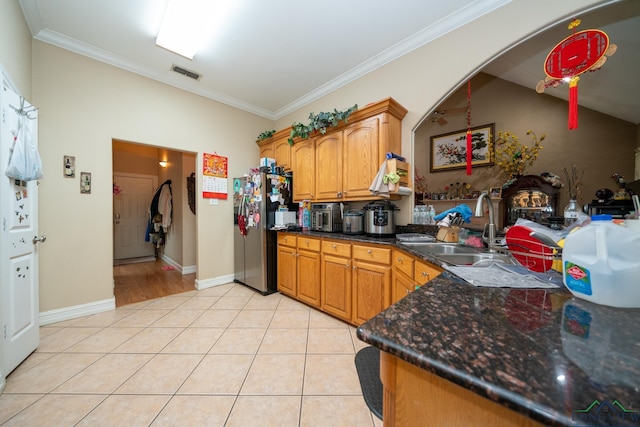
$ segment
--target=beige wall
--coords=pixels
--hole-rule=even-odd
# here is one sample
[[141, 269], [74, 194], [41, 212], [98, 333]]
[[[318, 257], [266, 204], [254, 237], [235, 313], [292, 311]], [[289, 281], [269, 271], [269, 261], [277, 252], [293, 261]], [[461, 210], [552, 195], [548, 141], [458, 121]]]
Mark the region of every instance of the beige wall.
[[[501, 8], [443, 36], [420, 48], [372, 72], [334, 92], [277, 121], [275, 129], [285, 128], [295, 121], [304, 121], [311, 111], [329, 111], [335, 108], [346, 108], [356, 103], [361, 106], [391, 96], [409, 110], [402, 123], [402, 151], [409, 159], [413, 159], [413, 131], [424, 117], [491, 59], [514, 44], [555, 23], [568, 20], [581, 11], [595, 5], [606, 3], [600, 0], [568, 0], [560, 2], [552, 0], [513, 0]], [[398, 224], [405, 224], [411, 221], [411, 199], [407, 197], [397, 204], [401, 209], [397, 218]]]
[[[345, 108], [357, 103], [361, 106], [391, 95], [410, 110], [403, 122], [403, 152], [412, 160], [412, 132], [423, 116], [492, 57], [517, 41], [551, 23], [574, 16], [576, 11], [603, 2], [599, 0], [537, 0], [513, 0], [500, 9], [448, 34], [373, 72], [278, 121], [275, 125], [267, 120], [37, 41], [33, 42], [32, 100], [40, 109], [40, 146], [45, 170], [54, 170], [40, 184], [40, 229], [48, 238], [40, 253], [41, 295], [41, 312], [106, 300], [113, 297], [112, 250], [111, 140], [119, 139], [198, 153], [198, 163], [204, 151], [229, 156], [230, 177], [243, 173], [254, 164], [258, 153], [255, 136], [267, 129], [288, 127], [294, 120], [304, 121], [309, 112]], [[233, 274], [231, 200], [212, 206], [198, 197], [196, 261], [199, 281]], [[17, 2], [2, 2], [0, 27], [0, 58], [3, 62], [18, 61], [11, 69], [21, 88], [28, 96], [29, 77], [24, 78], [31, 52], [20, 40], [25, 39], [25, 25], [15, 27]], [[92, 195], [80, 195], [76, 183], [55, 173], [64, 154], [75, 156], [78, 170], [92, 172], [93, 186]], [[404, 199], [398, 223], [406, 223], [410, 215], [410, 201]], [[196, 166], [198, 192], [201, 187], [201, 173]]]
[[31, 44], [31, 35], [25, 21], [21, 9], [17, 0], [4, 0], [0, 2], [0, 63], [9, 75], [13, 83], [16, 87], [17, 92], [33, 103], [32, 98], [32, 94], [31, 77], [32, 73]]
[[[215, 152], [229, 157], [230, 176], [243, 173], [254, 164], [259, 152], [254, 137], [273, 124], [268, 120], [130, 73], [34, 40], [33, 82], [34, 101], [40, 108], [40, 145], [44, 169], [56, 171], [64, 154], [76, 156], [76, 169], [92, 173], [93, 187], [91, 195], [81, 195], [77, 189], [77, 182], [62, 179], [62, 174], [51, 173], [40, 184], [40, 229], [48, 238], [40, 253], [41, 312], [110, 299], [113, 295], [112, 248], [112, 139], [131, 141], [194, 153]], [[219, 250], [233, 245], [231, 221], [232, 203], [230, 199], [212, 207], [199, 198], [197, 222], [197, 279], [204, 280], [233, 274], [233, 252]]]
[[[570, 131], [567, 125], [568, 103], [546, 94], [538, 94], [531, 88], [527, 88], [481, 73], [472, 79], [472, 126], [478, 126], [495, 122], [495, 131], [508, 131], [517, 135], [521, 143], [532, 145], [526, 133], [530, 129], [539, 136], [546, 134], [539, 157], [533, 165], [527, 168], [525, 173], [538, 174], [542, 172], [551, 172], [561, 176], [564, 182], [563, 166], [570, 170], [572, 163], [585, 172], [580, 204], [589, 203], [598, 188], [617, 188], [610, 177], [613, 173], [620, 173], [631, 181], [634, 173], [634, 154], [637, 128], [635, 124], [621, 120], [584, 108], [579, 108], [579, 127]], [[475, 168], [471, 176], [467, 176], [464, 170], [447, 171], [428, 174], [431, 156], [430, 136], [452, 132], [466, 128], [466, 113], [445, 115], [447, 122], [445, 126], [426, 120], [415, 131], [414, 163], [422, 173], [426, 173], [430, 191], [438, 192], [451, 183], [464, 182], [472, 184], [473, 189], [483, 190], [503, 184], [498, 166]], [[467, 90], [465, 85], [449, 97], [438, 109], [466, 107]], [[565, 188], [560, 195], [560, 209], [568, 203], [568, 194]]]

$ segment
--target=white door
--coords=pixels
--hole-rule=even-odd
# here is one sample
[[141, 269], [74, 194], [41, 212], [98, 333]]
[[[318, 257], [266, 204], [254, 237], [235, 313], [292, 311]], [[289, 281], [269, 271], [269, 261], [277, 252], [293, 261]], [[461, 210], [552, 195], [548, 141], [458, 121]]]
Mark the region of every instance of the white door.
[[[6, 376], [31, 353], [39, 346], [39, 287], [38, 264], [38, 219], [38, 189], [36, 181], [22, 182], [11, 179], [4, 174], [9, 158], [9, 151], [13, 144], [14, 138], [12, 133], [17, 130], [19, 115], [14, 108], [21, 109], [21, 98], [11, 88], [3, 75], [0, 97], [1, 118], [0, 125], [0, 212], [2, 219], [0, 226], [0, 275], [1, 281], [3, 357], [2, 371]], [[23, 124], [31, 131], [33, 143], [37, 144], [37, 112], [32, 110]], [[24, 100], [23, 108], [28, 110], [29, 104]]]
[[121, 173], [114, 173], [114, 182], [120, 190], [119, 194], [114, 194], [114, 260], [152, 256], [155, 254], [154, 245], [145, 240], [149, 216], [149, 208], [157, 186], [157, 177], [153, 176]]

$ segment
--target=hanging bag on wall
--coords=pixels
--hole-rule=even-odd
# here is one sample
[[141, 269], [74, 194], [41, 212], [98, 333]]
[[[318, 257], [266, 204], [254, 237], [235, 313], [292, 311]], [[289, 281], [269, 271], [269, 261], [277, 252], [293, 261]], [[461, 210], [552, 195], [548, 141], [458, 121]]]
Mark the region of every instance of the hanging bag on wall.
[[18, 122], [18, 130], [14, 134], [14, 142], [13, 147], [10, 153], [9, 160], [5, 175], [11, 178], [24, 181], [30, 181], [42, 178], [43, 174], [42, 169], [42, 162], [36, 146], [33, 143], [32, 137], [26, 122], [27, 118], [20, 115]]

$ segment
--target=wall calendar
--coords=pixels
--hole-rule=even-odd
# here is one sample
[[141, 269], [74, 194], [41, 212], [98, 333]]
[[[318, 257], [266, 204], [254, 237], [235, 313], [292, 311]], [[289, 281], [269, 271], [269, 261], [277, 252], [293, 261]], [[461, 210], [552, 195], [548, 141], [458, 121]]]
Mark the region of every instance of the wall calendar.
[[203, 187], [202, 192], [203, 198], [216, 199], [227, 199], [228, 157], [220, 156], [214, 153], [214, 154], [203, 153]]

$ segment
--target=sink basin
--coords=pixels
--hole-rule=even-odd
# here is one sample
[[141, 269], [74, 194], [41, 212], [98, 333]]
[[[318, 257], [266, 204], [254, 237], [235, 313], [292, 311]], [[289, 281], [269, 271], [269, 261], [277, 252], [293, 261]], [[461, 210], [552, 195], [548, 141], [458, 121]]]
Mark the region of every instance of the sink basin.
[[438, 259], [454, 265], [472, 265], [482, 261], [497, 261], [517, 265], [516, 260], [511, 256], [507, 254], [490, 252], [478, 252], [476, 253], [472, 253], [464, 254], [460, 253], [454, 254], [443, 254], [435, 255]]
[[478, 251], [478, 249], [463, 246], [455, 244], [446, 243], [424, 242], [401, 242], [402, 245], [409, 246], [413, 250], [422, 253], [426, 253], [434, 255], [447, 254], [461, 254], [474, 253]]

